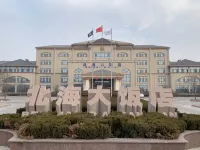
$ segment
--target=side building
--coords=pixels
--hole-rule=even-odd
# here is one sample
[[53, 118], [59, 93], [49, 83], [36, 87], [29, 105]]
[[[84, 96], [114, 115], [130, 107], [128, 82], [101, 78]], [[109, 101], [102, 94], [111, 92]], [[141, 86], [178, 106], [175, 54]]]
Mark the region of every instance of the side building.
[[192, 60], [183, 59], [185, 60], [179, 60], [176, 62], [171, 62], [169, 67], [170, 71], [170, 79], [171, 83], [170, 84], [173, 91], [173, 92], [180, 93], [194, 93], [195, 91], [198, 93], [200, 93], [200, 62], [190, 61]]
[[[6, 88], [8, 93], [19, 93], [26, 94], [27, 90], [33, 85], [35, 84], [36, 70], [36, 62], [34, 61], [30, 61], [26, 59], [27, 60], [17, 59], [19, 60], [9, 61], [1, 61], [0, 64], [0, 80], [4, 80], [6, 79]], [[2, 89], [2, 84], [1, 87]]]
[[133, 45], [135, 44], [119, 41], [110, 40], [102, 38], [93, 41], [89, 41], [71, 44], [72, 45], [57, 45], [36, 47], [36, 63], [37, 67], [36, 80], [36, 84], [44, 85], [47, 87], [51, 88], [52, 91], [61, 85], [66, 86], [68, 85], [81, 86], [84, 91], [86, 91], [90, 88], [95, 88], [98, 84], [103, 85], [104, 88], [110, 88], [114, 91], [118, 91], [121, 85], [126, 87], [131, 86], [135, 86], [139, 87], [143, 91], [147, 91], [156, 86], [170, 87], [170, 78], [169, 70], [168, 66], [170, 65], [169, 58], [169, 47], [164, 46], [148, 45]]

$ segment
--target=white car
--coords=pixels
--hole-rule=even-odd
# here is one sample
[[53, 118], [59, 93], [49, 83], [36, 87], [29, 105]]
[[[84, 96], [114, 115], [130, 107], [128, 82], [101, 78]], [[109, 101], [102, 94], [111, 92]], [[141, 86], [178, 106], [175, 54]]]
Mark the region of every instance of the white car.
[[144, 94], [141, 93], [140, 96], [140, 98], [144, 98]]

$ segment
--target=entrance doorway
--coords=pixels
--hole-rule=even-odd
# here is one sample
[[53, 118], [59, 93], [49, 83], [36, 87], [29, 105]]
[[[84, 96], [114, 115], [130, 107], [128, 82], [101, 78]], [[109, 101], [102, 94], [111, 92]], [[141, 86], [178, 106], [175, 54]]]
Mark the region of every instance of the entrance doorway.
[[[103, 89], [111, 89], [111, 79], [103, 79]], [[93, 79], [93, 88], [96, 89], [97, 87], [97, 85], [102, 85], [102, 79]], [[114, 79], [112, 79], [112, 90], [114, 90]], [[90, 83], [91, 83], [90, 87], [92, 87], [92, 79], [90, 79]]]

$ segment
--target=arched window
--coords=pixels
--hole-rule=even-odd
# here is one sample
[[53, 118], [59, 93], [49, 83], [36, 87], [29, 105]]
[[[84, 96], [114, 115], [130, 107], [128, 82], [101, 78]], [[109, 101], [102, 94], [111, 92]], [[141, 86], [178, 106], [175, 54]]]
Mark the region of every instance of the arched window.
[[51, 53], [47, 52], [43, 52], [42, 54], [41, 52], [41, 57], [51, 57]]
[[124, 52], [120, 52], [122, 53], [118, 53], [117, 56], [118, 57], [128, 57], [128, 54]]
[[124, 75], [123, 79], [122, 80], [122, 85], [125, 87], [130, 87], [131, 86], [130, 81], [131, 83], [131, 73], [129, 69], [123, 69], [122, 72]]
[[140, 52], [136, 54], [136, 57], [147, 57], [147, 54], [143, 52]]
[[69, 54], [65, 52], [62, 52], [58, 54], [58, 57], [69, 57]]
[[78, 52], [77, 57], [87, 57], [87, 54], [85, 53], [79, 53]]
[[81, 82], [82, 84], [82, 76], [81, 78], [82, 70], [79, 68], [77, 68], [74, 72], [74, 82], [79, 82], [80, 83]]
[[154, 53], [154, 57], [164, 57], [165, 55], [165, 54], [161, 52], [156, 52], [158, 53]]

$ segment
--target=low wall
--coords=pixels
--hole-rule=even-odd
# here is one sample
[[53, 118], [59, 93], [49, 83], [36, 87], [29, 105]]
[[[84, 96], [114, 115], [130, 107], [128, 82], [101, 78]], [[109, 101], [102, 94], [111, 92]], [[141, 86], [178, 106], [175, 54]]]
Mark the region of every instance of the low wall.
[[0, 130], [0, 146], [8, 146], [9, 148], [9, 145], [8, 140], [12, 138], [14, 135], [15, 134], [11, 131], [7, 130]]
[[188, 149], [200, 147], [200, 131], [188, 131], [184, 132], [185, 136], [184, 134], [184, 139], [188, 141], [187, 148]]
[[10, 146], [11, 150], [186, 150], [186, 146], [187, 142], [186, 140], [174, 140], [170, 141], [164, 140], [142, 139], [115, 139], [95, 140], [56, 140], [52, 139], [44, 140], [31, 140], [33, 141], [14, 139], [12, 139], [8, 142], [10, 142]]
[[200, 131], [187, 131], [181, 134], [177, 140], [169, 140], [147, 139], [117, 139], [117, 138], [101, 140], [81, 140], [59, 139], [41, 139], [29, 140], [21, 139], [17, 138], [16, 134], [13, 132], [6, 130], [0, 130], [0, 145], [8, 146], [8, 141], [9, 143], [10, 150], [103, 150], [107, 149], [112, 150], [187, 150], [191, 148], [193, 148], [200, 147]]

